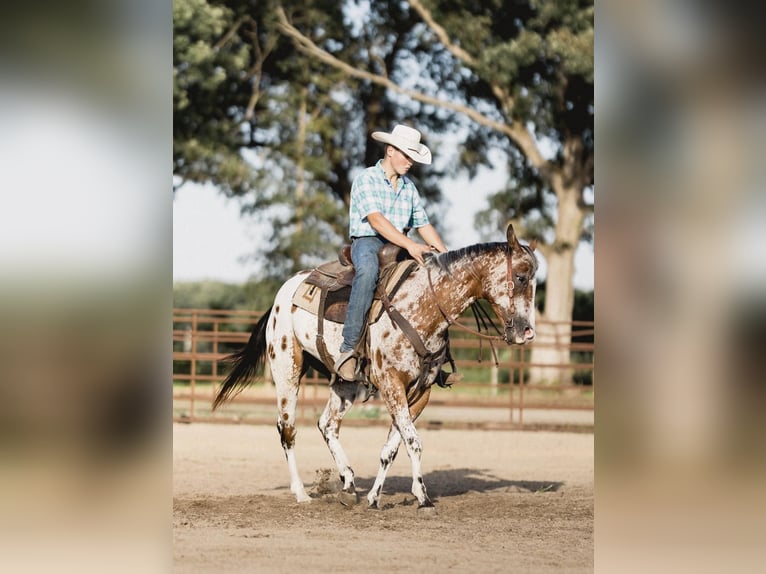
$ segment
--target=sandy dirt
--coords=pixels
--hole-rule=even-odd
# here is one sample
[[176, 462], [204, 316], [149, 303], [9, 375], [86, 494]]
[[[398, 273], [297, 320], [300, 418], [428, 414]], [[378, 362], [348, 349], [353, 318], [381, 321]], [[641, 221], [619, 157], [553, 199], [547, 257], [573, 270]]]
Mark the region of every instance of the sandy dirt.
[[[422, 430], [424, 483], [437, 508], [436, 514], [419, 511], [412, 493], [409, 461], [403, 448], [389, 472], [379, 510], [367, 509], [365, 500], [353, 508], [340, 505], [335, 495], [337, 475], [329, 452], [315, 427], [299, 427], [296, 449], [301, 475], [314, 501], [298, 505], [289, 489], [289, 475], [275, 426], [201, 424], [174, 424], [174, 573], [293, 572], [320, 573], [365, 572], [593, 572], [593, 468], [594, 435], [587, 433], [496, 431]], [[382, 427], [344, 427], [340, 438], [355, 470], [357, 488], [364, 495], [371, 486], [377, 470], [379, 452], [388, 432]]]

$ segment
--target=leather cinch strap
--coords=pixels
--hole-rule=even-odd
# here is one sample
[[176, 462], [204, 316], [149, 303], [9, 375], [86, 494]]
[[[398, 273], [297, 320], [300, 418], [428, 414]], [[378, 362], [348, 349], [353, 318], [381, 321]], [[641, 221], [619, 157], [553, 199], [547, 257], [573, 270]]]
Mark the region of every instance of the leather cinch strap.
[[420, 359], [420, 372], [415, 388], [421, 387], [425, 382], [428, 372], [435, 368], [441, 367], [445, 362], [449, 361], [453, 372], [458, 372], [449, 350], [449, 340], [447, 336], [443, 345], [434, 352], [430, 352], [426, 347], [418, 333], [393, 305], [387, 295], [382, 295], [381, 299], [384, 309], [388, 314], [394, 324], [400, 328], [413, 346]]

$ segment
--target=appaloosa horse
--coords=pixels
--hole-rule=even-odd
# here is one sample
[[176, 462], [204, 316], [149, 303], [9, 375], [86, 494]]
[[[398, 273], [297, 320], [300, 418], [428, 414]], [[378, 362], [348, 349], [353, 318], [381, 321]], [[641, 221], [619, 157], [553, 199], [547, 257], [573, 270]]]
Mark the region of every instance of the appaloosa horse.
[[[369, 381], [376, 387], [392, 418], [392, 423], [380, 456], [381, 464], [375, 481], [367, 496], [369, 506], [378, 508], [385, 475], [403, 441], [411, 462], [413, 483], [412, 490], [422, 508], [432, 507], [421, 473], [421, 442], [414, 423], [428, 401], [432, 384], [440, 377], [449, 326], [477, 299], [486, 299], [504, 324], [504, 341], [509, 344], [525, 344], [535, 337], [535, 297], [537, 262], [531, 247], [520, 244], [511, 225], [507, 231], [507, 242], [480, 244], [441, 254], [427, 255], [425, 265], [416, 268], [391, 298], [385, 313], [369, 327], [367, 352]], [[321, 365], [317, 341], [317, 317], [293, 304], [293, 295], [310, 272], [303, 271], [290, 278], [278, 291], [272, 307], [256, 325], [245, 348], [229, 357], [235, 365], [215, 397], [214, 408], [251, 383], [256, 372], [267, 356], [276, 390], [279, 415], [277, 425], [290, 473], [290, 487], [299, 502], [311, 500], [298, 473], [295, 455], [295, 416], [300, 377], [309, 366]], [[332, 377], [330, 398], [318, 422], [318, 426], [336, 463], [343, 485], [339, 499], [345, 504], [358, 502], [353, 471], [338, 438], [341, 420], [364, 387], [361, 383], [345, 381]], [[324, 346], [335, 359], [342, 340], [342, 324], [324, 321]], [[401, 325], [402, 319], [419, 335], [420, 343], [410, 340]], [[422, 360], [423, 345], [438, 360]]]

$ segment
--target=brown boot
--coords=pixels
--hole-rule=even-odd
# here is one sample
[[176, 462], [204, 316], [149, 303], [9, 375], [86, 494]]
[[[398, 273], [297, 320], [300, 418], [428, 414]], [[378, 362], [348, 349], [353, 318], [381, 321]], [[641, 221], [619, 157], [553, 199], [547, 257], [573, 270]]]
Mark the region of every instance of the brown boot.
[[352, 350], [341, 354], [334, 365], [334, 369], [339, 377], [347, 381], [356, 381], [357, 357], [355, 352]]

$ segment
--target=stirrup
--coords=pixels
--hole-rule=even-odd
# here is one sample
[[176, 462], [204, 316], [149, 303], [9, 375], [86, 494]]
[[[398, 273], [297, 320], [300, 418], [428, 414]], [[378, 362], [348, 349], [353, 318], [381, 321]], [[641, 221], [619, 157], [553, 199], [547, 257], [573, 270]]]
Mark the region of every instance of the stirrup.
[[377, 398], [378, 390], [369, 380], [366, 379], [359, 382], [359, 391], [356, 398], [361, 400], [362, 403], [365, 403], [371, 399], [369, 398]]

